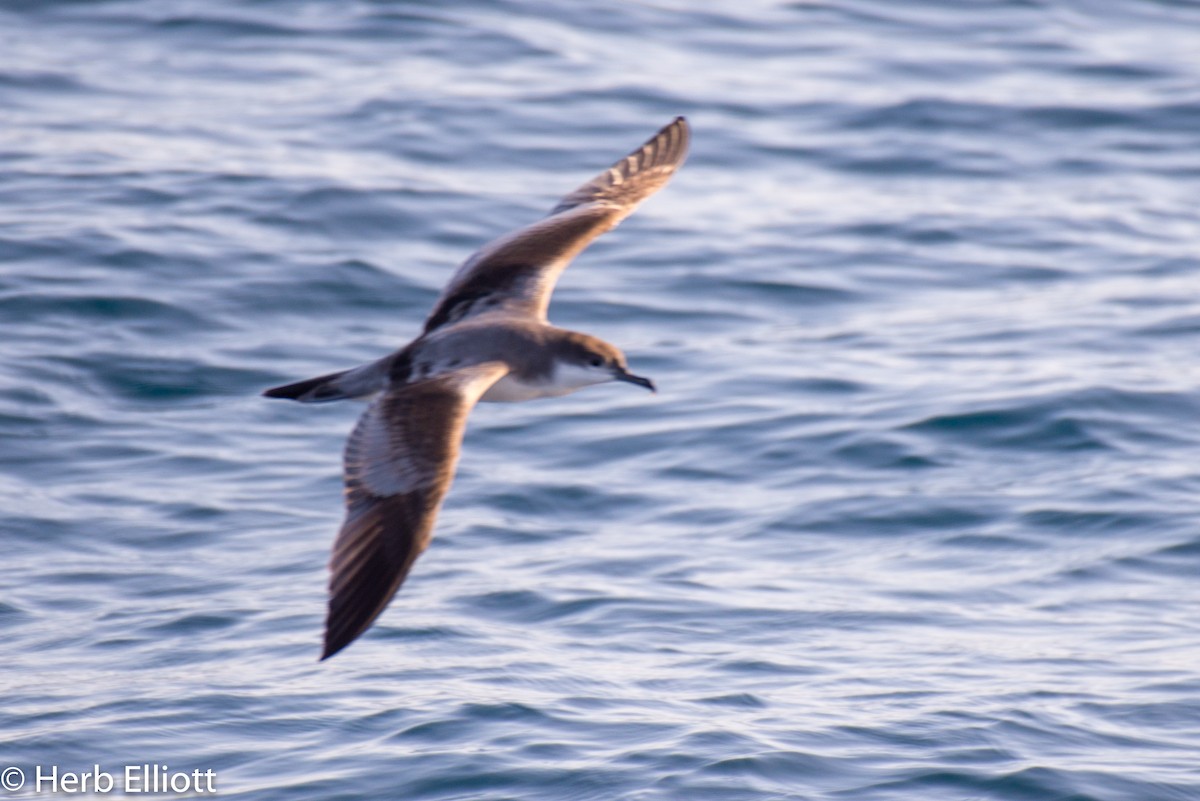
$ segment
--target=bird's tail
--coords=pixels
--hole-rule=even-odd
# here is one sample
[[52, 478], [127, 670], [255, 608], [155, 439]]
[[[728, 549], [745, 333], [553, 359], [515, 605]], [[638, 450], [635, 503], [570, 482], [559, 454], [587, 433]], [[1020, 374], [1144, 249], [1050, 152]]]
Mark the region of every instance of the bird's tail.
[[321, 403], [347, 399], [359, 399], [368, 397], [383, 389], [387, 381], [389, 359], [385, 359], [358, 367], [268, 389], [261, 393], [267, 397], [292, 399], [304, 403]]

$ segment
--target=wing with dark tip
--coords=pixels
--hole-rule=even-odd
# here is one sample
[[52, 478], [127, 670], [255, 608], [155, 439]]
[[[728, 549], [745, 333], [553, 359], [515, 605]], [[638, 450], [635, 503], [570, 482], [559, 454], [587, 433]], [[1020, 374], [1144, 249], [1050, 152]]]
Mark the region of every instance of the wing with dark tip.
[[489, 243], [465, 261], [443, 292], [425, 324], [425, 333], [469, 316], [499, 310], [545, 320], [551, 294], [559, 275], [579, 252], [634, 211], [640, 203], [664, 186], [686, 157], [690, 131], [684, 118], [678, 117], [638, 149], [562, 199], [547, 217]]
[[331, 561], [330, 595], [322, 660], [334, 655], [366, 630], [387, 605], [431, 539], [436, 515], [453, 477], [467, 416], [482, 394], [509, 370], [503, 363], [491, 362], [461, 369], [389, 391], [372, 403], [353, 430], [345, 448], [345, 519], [334, 545]]

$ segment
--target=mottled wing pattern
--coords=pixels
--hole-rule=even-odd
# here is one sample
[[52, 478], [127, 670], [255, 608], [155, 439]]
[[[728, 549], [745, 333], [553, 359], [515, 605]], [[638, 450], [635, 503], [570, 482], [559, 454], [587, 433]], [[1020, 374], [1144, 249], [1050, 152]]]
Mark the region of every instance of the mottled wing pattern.
[[415, 561], [429, 543], [440, 504], [452, 480], [468, 414], [479, 399], [508, 369], [503, 363], [491, 362], [461, 369], [386, 392], [368, 407], [350, 436], [345, 451], [345, 520], [337, 537], [330, 563], [330, 592], [323, 659], [328, 658], [352, 642], [372, 624], [398, 590]]
[[547, 217], [489, 243], [465, 262], [443, 292], [425, 324], [425, 333], [469, 316], [497, 310], [530, 316], [544, 321], [556, 280], [572, 259], [598, 236], [609, 230], [634, 211], [641, 202], [660, 189], [683, 162], [688, 149], [689, 131], [686, 121], [680, 116], [638, 149], [562, 199]]

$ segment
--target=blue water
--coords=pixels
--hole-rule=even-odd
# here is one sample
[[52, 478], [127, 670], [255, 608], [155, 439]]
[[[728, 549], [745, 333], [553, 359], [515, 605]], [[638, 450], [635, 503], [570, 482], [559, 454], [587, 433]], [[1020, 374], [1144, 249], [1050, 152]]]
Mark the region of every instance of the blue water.
[[[77, 772], [146, 763], [216, 772], [220, 797], [243, 799], [882, 801], [1162, 801], [1200, 798], [1200, 7], [1184, 0], [921, 2], [303, 2], [299, 0], [13, 0], [0, 6], [0, 644], [0, 768], [20, 767], [30, 782], [0, 797], [34, 798], [37, 767]], [[551, 401], [477, 408], [435, 542], [378, 625], [342, 655], [318, 665], [328, 550], [341, 517], [340, 447], [359, 410], [351, 403], [311, 408], [258, 397], [263, 388], [375, 359], [412, 338], [451, 269], [481, 242], [535, 217], [679, 113], [694, 125], [692, 157], [668, 188], [579, 259], [560, 284], [551, 319], [617, 343], [660, 394], [612, 384]]]

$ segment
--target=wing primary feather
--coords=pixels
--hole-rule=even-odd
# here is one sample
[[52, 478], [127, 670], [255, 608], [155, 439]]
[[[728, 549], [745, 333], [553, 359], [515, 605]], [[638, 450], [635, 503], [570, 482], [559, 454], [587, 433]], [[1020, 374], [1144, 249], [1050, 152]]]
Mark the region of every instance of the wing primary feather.
[[631, 211], [643, 200], [662, 186], [684, 161], [689, 137], [689, 129], [684, 117], [677, 117], [643, 145], [591, 180], [564, 197], [549, 214], [554, 216], [591, 202], [601, 202]]
[[558, 278], [573, 258], [596, 238], [618, 224], [650, 196], [663, 187], [685, 159], [690, 135], [686, 120], [680, 116], [653, 136], [648, 142], [567, 195], [542, 219], [493, 241], [472, 255], [458, 270], [439, 297], [425, 323], [425, 334], [472, 316], [496, 312], [545, 320], [550, 298]]

